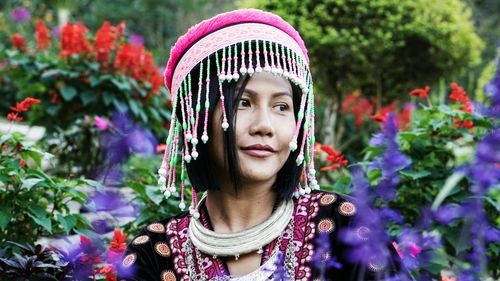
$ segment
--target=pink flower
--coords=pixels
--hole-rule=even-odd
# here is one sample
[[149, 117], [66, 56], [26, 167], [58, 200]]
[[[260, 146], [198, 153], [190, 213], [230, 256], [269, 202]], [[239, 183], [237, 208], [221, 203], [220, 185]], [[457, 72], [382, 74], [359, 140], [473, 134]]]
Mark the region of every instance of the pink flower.
[[106, 120], [102, 118], [98, 117], [100, 116], [95, 116], [94, 118], [94, 122], [95, 126], [99, 128], [102, 131], [107, 130], [108, 126], [108, 124]]
[[412, 243], [408, 246], [410, 257], [411, 255], [414, 259], [418, 254], [420, 254], [422, 250], [421, 247], [420, 247], [414, 243]]

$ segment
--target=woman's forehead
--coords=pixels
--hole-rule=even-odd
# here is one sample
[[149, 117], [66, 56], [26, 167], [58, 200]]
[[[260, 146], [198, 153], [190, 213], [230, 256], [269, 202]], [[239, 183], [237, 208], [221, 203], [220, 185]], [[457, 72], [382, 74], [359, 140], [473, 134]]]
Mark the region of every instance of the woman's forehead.
[[292, 98], [292, 88], [290, 82], [285, 78], [268, 73], [263, 72], [261, 73], [257, 73], [252, 76], [246, 84], [245, 91], [250, 93], [265, 94], [269, 94], [274, 96], [276, 94], [287, 94]]

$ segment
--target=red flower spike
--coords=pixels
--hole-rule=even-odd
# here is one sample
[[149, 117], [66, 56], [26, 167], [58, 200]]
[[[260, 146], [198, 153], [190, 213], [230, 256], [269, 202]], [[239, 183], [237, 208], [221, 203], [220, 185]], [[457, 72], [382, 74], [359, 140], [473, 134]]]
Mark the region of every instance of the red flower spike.
[[355, 91], [350, 95], [346, 96], [342, 103], [341, 108], [341, 112], [346, 113], [353, 113], [355, 120], [355, 125], [358, 129], [363, 125], [365, 118], [372, 114], [373, 110], [373, 106], [370, 101], [364, 98], [359, 97], [360, 93], [359, 91]]
[[422, 89], [420, 88], [415, 89], [408, 93], [411, 95], [426, 99], [427, 97], [428, 99], [428, 93], [430, 89], [430, 87], [428, 86], [424, 86], [426, 87]]
[[348, 163], [348, 161], [344, 159], [344, 155], [340, 152], [335, 151], [331, 146], [326, 145], [322, 145], [321, 144], [320, 149], [328, 154], [326, 158], [327, 161], [332, 165], [324, 167], [321, 168], [321, 171], [336, 170], [342, 167], [345, 167]]
[[58, 57], [68, 57], [75, 54], [84, 53], [89, 53], [93, 50], [88, 40], [85, 35], [88, 31], [88, 30], [83, 24], [79, 22], [74, 25], [69, 22], [61, 28], [61, 51]]
[[106, 20], [96, 33], [96, 38], [94, 42], [94, 46], [96, 53], [97, 57], [97, 61], [102, 62], [108, 62], [111, 50], [116, 48], [115, 40], [119, 37], [122, 32], [121, 28], [117, 27], [114, 27], [108, 22]]
[[[449, 98], [453, 101], [457, 103], [461, 103], [463, 106], [459, 109], [470, 114], [474, 113], [473, 112], [473, 105], [471, 101], [469, 99], [466, 92], [462, 87], [455, 83], [451, 84], [452, 91], [449, 96]], [[458, 119], [455, 119], [454, 124], [454, 128], [458, 128], [460, 127], [466, 129], [472, 129], [474, 126], [473, 121], [469, 120], [462, 121]]]
[[51, 43], [49, 34], [49, 30], [46, 26], [43, 20], [39, 20], [37, 24], [35, 35], [36, 35], [36, 48], [39, 50], [45, 50], [49, 47]]
[[17, 49], [22, 52], [25, 52], [26, 50], [26, 41], [24, 37], [20, 34], [12, 34], [10, 37], [13, 48]]

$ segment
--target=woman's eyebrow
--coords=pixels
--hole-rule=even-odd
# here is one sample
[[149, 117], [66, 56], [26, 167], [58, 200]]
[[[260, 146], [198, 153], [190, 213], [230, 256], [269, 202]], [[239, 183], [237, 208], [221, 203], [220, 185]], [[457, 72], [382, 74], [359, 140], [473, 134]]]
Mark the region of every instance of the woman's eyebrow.
[[[293, 97], [291, 93], [287, 92], [276, 92], [272, 94], [272, 98], [274, 98], [282, 96], [288, 96], [293, 99]], [[245, 88], [244, 92], [246, 92], [252, 95], [258, 95], [258, 93], [257, 92], [250, 89]]]

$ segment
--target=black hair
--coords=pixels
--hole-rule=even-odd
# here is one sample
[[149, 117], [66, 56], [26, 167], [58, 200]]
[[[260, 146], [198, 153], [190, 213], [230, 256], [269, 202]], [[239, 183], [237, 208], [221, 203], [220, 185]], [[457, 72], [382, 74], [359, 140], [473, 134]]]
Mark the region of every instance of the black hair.
[[[238, 82], [234, 81], [229, 82], [225, 81], [222, 85], [222, 90], [224, 94], [224, 104], [226, 111], [229, 127], [223, 134], [223, 144], [226, 157], [225, 159], [229, 171], [230, 179], [234, 186], [237, 193], [241, 184], [240, 167], [237, 155], [234, 126], [237, 115], [238, 103], [250, 78], [248, 75], [243, 75]], [[197, 192], [220, 188], [216, 175], [221, 172], [214, 164], [214, 157], [209, 148], [211, 139], [205, 144], [200, 141], [197, 146], [197, 150], [199, 154], [198, 158], [186, 164], [187, 172], [191, 183]], [[273, 188], [277, 195], [278, 201], [291, 199], [294, 191], [299, 184], [300, 174], [303, 168], [303, 164], [297, 166], [296, 161], [300, 149], [291, 152], [283, 167], [279, 170]], [[213, 130], [211, 121], [214, 115], [214, 111], [217, 104], [220, 100], [219, 87], [214, 53], [209, 57], [212, 63], [210, 68], [209, 103], [207, 131], [211, 138]], [[301, 88], [290, 82], [292, 87], [293, 103], [295, 120], [297, 120], [302, 93]], [[193, 102], [197, 100], [199, 71], [199, 65], [191, 71]], [[201, 91], [200, 104], [204, 105], [205, 99], [206, 83], [203, 83]], [[200, 122], [196, 132], [199, 140], [203, 132], [203, 122]], [[199, 120], [204, 120], [206, 114], [203, 105], [200, 111]], [[303, 130], [302, 125], [296, 143], [300, 145], [302, 141]], [[182, 120], [181, 114], [178, 110], [177, 114], [178, 120]], [[206, 69], [201, 80], [204, 82], [206, 78]], [[255, 55], [253, 65], [257, 64]], [[183, 135], [181, 134], [181, 143], [183, 143]], [[219, 59], [222, 55], [219, 50]], [[239, 69], [240, 65], [236, 67]]]

